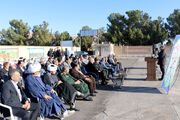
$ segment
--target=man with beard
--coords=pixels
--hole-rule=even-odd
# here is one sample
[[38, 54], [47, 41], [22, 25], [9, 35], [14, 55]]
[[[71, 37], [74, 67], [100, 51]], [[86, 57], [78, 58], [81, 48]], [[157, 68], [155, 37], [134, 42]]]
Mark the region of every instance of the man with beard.
[[69, 104], [70, 106], [70, 110], [72, 110], [79, 111], [79, 110], [75, 108], [75, 100], [78, 93], [77, 92], [74, 87], [69, 84], [66, 82], [62, 82], [62, 81], [58, 79], [56, 72], [57, 70], [57, 66], [53, 64], [49, 64], [51, 65], [48, 65], [47, 69], [48, 71], [44, 76], [44, 81], [43, 79], [44, 83], [45, 83], [49, 85], [55, 90], [57, 91], [59, 97], [63, 96], [62, 97], [64, 98], [65, 102]]
[[46, 84], [44, 84], [40, 76], [41, 72], [41, 65], [38, 63], [34, 63], [30, 65], [29, 64], [28, 71], [30, 73], [32, 73], [28, 75], [25, 82], [25, 88], [27, 89], [27, 93], [29, 93], [30, 94], [32, 98], [37, 98], [39, 103], [41, 107], [41, 116], [44, 117], [57, 117], [61, 119], [62, 118], [68, 116], [68, 115], [73, 112], [68, 112], [65, 105], [64, 105], [60, 99], [55, 93], [54, 89], [50, 86]]

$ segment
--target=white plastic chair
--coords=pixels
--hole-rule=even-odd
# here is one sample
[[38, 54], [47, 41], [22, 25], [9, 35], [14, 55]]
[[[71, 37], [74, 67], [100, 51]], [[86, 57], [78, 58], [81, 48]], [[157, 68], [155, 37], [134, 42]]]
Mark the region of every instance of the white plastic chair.
[[[18, 117], [13, 115], [12, 108], [10, 106], [2, 104], [1, 102], [0, 105], [0, 106], [9, 110], [10, 114], [10, 120], [22, 120], [22, 119]], [[8, 116], [8, 118], [9, 118], [9, 117]]]

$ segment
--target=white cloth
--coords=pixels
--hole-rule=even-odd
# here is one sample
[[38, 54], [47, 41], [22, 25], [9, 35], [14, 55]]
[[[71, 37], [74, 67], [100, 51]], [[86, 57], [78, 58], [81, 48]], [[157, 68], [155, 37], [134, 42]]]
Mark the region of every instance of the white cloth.
[[57, 70], [57, 66], [53, 64], [49, 64], [47, 68], [48, 71], [56, 71]]
[[23, 67], [20, 67], [20, 69], [24, 72], [25, 71]]
[[36, 62], [34, 63], [29, 65], [28, 70], [29, 73], [34, 73], [40, 71], [41, 71], [41, 67], [40, 63]]
[[11, 81], [13, 84], [18, 94], [19, 100], [22, 101], [22, 97], [20, 89], [19, 89], [17, 84], [19, 83], [14, 81], [11, 80]]

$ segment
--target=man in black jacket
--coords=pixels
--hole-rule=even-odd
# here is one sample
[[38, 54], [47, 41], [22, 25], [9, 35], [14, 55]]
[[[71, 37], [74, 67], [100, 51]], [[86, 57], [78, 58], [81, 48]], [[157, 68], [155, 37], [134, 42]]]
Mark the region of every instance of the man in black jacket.
[[[5, 83], [4, 84], [2, 90], [2, 103], [4, 104], [12, 107], [13, 114], [18, 117], [22, 118], [22, 120], [37, 120], [38, 115], [39, 117], [40, 108], [38, 103], [30, 103], [27, 98], [21, 87], [18, 83], [20, 80], [20, 76], [21, 78], [19, 71], [15, 69], [11, 69], [13, 70], [9, 71], [9, 78], [10, 76], [11, 80], [9, 80]], [[32, 113], [29, 112], [27, 111], [32, 111]]]
[[160, 49], [160, 51], [158, 55], [158, 64], [160, 67], [162, 74], [161, 78], [158, 80], [163, 80], [164, 75], [165, 71], [165, 67], [166, 57], [165, 49], [164, 51], [165, 47], [163, 46], [161, 46]]
[[3, 69], [1, 69], [0, 74], [0, 79], [4, 81], [5, 82], [9, 80], [8, 74], [9, 70], [10, 64], [9, 62], [4, 62], [3, 65]]
[[88, 64], [86, 66], [86, 70], [89, 72], [93, 72], [94, 73], [102, 79], [102, 83], [100, 84], [105, 85], [107, 84], [106, 78], [107, 80], [107, 75], [105, 70], [103, 69], [99, 63], [99, 61], [96, 57], [95, 59], [95, 63], [93, 58], [90, 58], [90, 60]]

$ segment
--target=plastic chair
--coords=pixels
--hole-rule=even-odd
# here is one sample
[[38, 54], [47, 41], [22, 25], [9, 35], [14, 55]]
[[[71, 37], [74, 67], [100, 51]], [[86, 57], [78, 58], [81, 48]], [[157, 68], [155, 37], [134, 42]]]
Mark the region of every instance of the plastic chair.
[[[12, 108], [10, 106], [2, 104], [3, 103], [0, 103], [0, 107], [4, 108], [9, 110], [10, 116], [11, 117], [5, 117], [5, 119], [16, 120], [22, 120], [22, 119], [18, 117], [13, 115]], [[2, 112], [3, 112], [3, 111], [2, 110]]]

